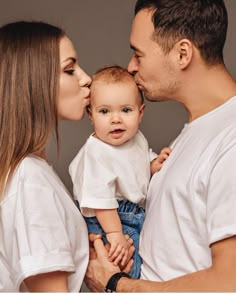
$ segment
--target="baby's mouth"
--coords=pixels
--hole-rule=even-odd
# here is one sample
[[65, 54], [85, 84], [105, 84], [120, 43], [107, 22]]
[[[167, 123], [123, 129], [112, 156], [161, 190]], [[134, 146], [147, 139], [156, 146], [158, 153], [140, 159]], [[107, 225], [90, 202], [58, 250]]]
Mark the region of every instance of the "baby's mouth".
[[124, 130], [122, 129], [117, 129], [110, 132], [113, 134], [118, 134], [124, 132]]

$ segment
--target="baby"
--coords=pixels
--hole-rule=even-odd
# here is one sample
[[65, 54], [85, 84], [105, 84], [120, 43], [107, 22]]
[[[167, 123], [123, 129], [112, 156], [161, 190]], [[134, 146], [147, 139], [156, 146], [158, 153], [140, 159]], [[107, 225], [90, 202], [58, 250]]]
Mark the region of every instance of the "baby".
[[97, 71], [93, 78], [91, 89], [91, 103], [88, 110], [90, 120], [94, 128], [94, 132], [88, 139], [70, 165], [69, 170], [74, 187], [74, 195], [85, 218], [89, 233], [102, 234], [104, 242], [110, 242], [109, 257], [116, 264], [126, 262], [128, 252], [126, 239], [124, 235], [128, 234], [133, 240], [136, 249], [133, 257], [134, 261], [130, 274], [133, 278], [139, 278], [142, 261], [138, 253], [139, 245], [139, 237], [145, 216], [144, 206], [149, 182], [152, 174], [161, 169], [163, 163], [168, 157], [171, 151], [169, 148], [164, 148], [158, 157], [149, 147], [146, 139], [139, 129], [145, 107], [142, 96], [132, 76], [128, 71], [118, 66], [110, 66]]

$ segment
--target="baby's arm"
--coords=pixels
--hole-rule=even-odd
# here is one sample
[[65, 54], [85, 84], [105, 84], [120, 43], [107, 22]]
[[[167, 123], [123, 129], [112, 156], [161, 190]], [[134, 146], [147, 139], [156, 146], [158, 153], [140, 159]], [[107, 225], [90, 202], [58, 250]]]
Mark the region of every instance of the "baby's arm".
[[151, 174], [152, 175], [156, 172], [160, 170], [162, 167], [163, 163], [169, 156], [171, 152], [171, 149], [168, 147], [164, 147], [166, 148], [163, 148], [157, 158], [156, 158], [150, 162]]
[[121, 260], [121, 264], [124, 264], [126, 262], [128, 255], [128, 245], [123, 233], [122, 227], [119, 216], [116, 209], [95, 209], [95, 214], [106, 235], [107, 239], [111, 246], [108, 255], [111, 261], [113, 261], [116, 266]]

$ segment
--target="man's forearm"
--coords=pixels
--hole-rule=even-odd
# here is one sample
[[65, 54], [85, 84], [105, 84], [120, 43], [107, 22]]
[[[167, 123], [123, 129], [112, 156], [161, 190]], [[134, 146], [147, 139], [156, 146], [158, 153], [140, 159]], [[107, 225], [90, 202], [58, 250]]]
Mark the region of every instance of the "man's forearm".
[[212, 265], [210, 268], [192, 273], [173, 279], [163, 282], [154, 282], [143, 280], [129, 280], [128, 282], [123, 277], [118, 283], [117, 291], [124, 292], [236, 292], [236, 236], [234, 236], [217, 242], [211, 245]]
[[162, 282], [155, 282], [143, 280], [132, 280], [125, 278], [121, 278], [117, 286], [117, 292], [228, 292], [235, 292], [236, 290], [235, 273], [224, 274], [220, 271], [218, 272], [211, 269], [204, 270], [193, 273], [173, 279], [168, 281]]

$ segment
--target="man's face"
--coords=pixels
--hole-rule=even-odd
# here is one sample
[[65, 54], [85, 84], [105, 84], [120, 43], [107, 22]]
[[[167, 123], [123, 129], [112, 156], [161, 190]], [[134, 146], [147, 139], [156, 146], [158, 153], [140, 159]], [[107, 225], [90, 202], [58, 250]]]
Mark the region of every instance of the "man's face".
[[152, 21], [152, 17], [153, 11], [145, 9], [137, 13], [134, 19], [131, 32], [130, 41], [131, 47], [134, 52], [129, 63], [128, 68], [129, 72], [133, 73], [135, 77], [135, 80], [138, 86], [144, 93], [147, 99], [151, 101], [161, 101], [174, 99], [174, 94], [176, 91], [177, 84], [176, 75], [177, 68], [175, 64], [174, 54], [170, 53], [166, 54], [162, 51], [161, 47], [153, 40], [154, 27]]

